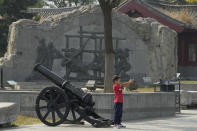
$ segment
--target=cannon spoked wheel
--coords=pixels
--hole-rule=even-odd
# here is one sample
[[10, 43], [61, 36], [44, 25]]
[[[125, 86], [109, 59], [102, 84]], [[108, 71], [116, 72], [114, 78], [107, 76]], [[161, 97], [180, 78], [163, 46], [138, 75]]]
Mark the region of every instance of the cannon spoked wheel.
[[63, 123], [67, 117], [69, 113], [70, 107], [68, 97], [63, 90], [57, 87], [48, 87], [44, 89], [43, 89], [38, 96], [36, 100], [36, 112], [39, 119], [45, 124], [49, 126], [55, 126], [59, 125]]
[[73, 108], [72, 110], [72, 106], [69, 112], [68, 117], [66, 119], [65, 123], [69, 122], [67, 123], [78, 124], [83, 124], [85, 123], [80, 121], [83, 119]]

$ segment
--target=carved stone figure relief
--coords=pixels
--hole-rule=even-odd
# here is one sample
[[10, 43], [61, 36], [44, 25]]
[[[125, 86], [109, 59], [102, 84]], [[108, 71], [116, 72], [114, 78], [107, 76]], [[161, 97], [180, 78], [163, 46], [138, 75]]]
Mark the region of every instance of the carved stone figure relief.
[[[104, 49], [103, 51], [104, 42], [103, 44], [104, 38], [104, 33], [102, 32], [84, 31], [82, 25], [80, 28], [79, 34], [75, 35], [70, 35], [66, 34], [65, 36], [66, 40], [66, 49], [61, 49], [64, 53], [64, 57], [62, 62], [62, 66], [66, 68], [66, 72], [64, 77], [67, 79], [77, 79], [81, 80], [86, 79], [91, 79], [102, 80], [104, 75], [102, 75], [104, 72]], [[115, 42], [115, 61], [116, 61], [115, 65], [116, 74], [120, 75], [121, 74], [124, 78], [128, 78], [129, 75], [126, 72], [130, 70], [131, 66], [129, 62], [128, 63], [129, 53], [129, 49], [124, 49], [118, 48], [120, 41], [124, 41], [126, 39], [122, 38], [113, 37], [113, 41]], [[70, 39], [80, 39], [79, 42], [79, 49], [69, 48], [71, 43], [70, 44]], [[86, 64], [82, 61], [87, 58], [84, 58], [83, 53], [88, 53], [92, 55], [94, 57], [92, 61], [87, 64]], [[90, 49], [92, 50], [86, 48], [87, 44], [94, 44], [94, 48]], [[74, 78], [69, 75], [72, 73], [77, 73], [76, 77]], [[94, 43], [89, 43], [90, 39], [94, 41]], [[92, 70], [93, 74], [88, 73]]]
[[[60, 51], [55, 48], [52, 42], [48, 43], [48, 45], [47, 45], [45, 40], [44, 38], [40, 38], [36, 36], [34, 37], [38, 40], [39, 46], [37, 48], [37, 57], [35, 62], [36, 63], [34, 64], [39, 63], [45, 66], [49, 69], [52, 70], [52, 66], [53, 66], [54, 59], [58, 59], [63, 58], [63, 56]], [[28, 79], [26, 80], [34, 80], [41, 79], [45, 79], [44, 77], [37, 73], [33, 71], [32, 72]]]
[[[37, 49], [37, 57], [35, 63], [40, 63], [52, 70], [54, 60], [57, 59], [61, 59], [61, 67], [65, 69], [65, 73], [63, 77], [68, 80], [89, 80], [87, 79], [103, 80], [104, 72], [104, 66], [105, 62], [104, 53], [104, 48], [103, 50], [104, 45], [103, 40], [104, 42], [104, 33], [102, 32], [84, 31], [82, 25], [80, 28], [79, 34], [73, 35], [66, 34], [65, 36], [66, 42], [65, 48], [60, 51], [54, 47], [53, 43], [51, 42], [47, 44], [44, 38], [35, 37], [38, 41], [39, 45]], [[131, 69], [131, 65], [128, 61], [129, 55], [129, 49], [122, 49], [117, 47], [119, 47], [120, 41], [124, 41], [126, 39], [122, 38], [113, 37], [113, 41], [115, 42], [115, 73], [122, 76], [124, 80], [124, 78], [128, 78], [129, 75], [125, 72], [127, 72]], [[32, 73], [28, 79], [29, 80], [43, 79], [44, 78], [40, 75], [36, 73], [32, 72]], [[71, 40], [72, 39], [79, 39], [79, 48], [75, 47], [76, 48], [70, 48]], [[84, 53], [87, 53], [93, 57], [93, 58], [89, 63], [85, 63], [84, 60], [87, 59], [84, 55]], [[93, 44], [94, 46], [93, 48], [89, 49], [87, 48], [88, 44]], [[70, 75], [74, 73], [75, 75]]]

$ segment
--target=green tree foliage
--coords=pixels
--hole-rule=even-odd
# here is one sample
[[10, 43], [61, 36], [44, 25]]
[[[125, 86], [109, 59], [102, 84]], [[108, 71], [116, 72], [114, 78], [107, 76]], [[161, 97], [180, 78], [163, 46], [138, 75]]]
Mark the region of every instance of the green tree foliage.
[[127, 0], [121, 0], [120, 3], [124, 2], [125, 1]]
[[189, 5], [193, 4], [197, 4], [197, 0], [169, 0], [167, 1], [172, 1], [170, 2], [175, 1], [176, 4], [186, 5], [187, 4], [191, 4]]
[[3, 55], [6, 51], [7, 46], [7, 42], [8, 36], [9, 26], [11, 23], [23, 18], [30, 19], [32, 19], [33, 15], [32, 14], [28, 14], [23, 12], [24, 11], [29, 7], [41, 7], [43, 3], [42, 4], [42, 0], [0, 0], [0, 56], [4, 56]]
[[185, 1], [189, 4], [197, 4], [197, 0], [187, 0]]

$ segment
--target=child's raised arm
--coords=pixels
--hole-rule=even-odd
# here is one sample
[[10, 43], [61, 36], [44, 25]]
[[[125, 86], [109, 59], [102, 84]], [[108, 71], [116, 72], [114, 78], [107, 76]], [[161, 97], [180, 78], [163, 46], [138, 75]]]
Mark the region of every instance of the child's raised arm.
[[133, 80], [129, 80], [129, 81], [122, 84], [121, 83], [121, 87], [125, 88], [126, 87], [127, 87], [135, 81]]

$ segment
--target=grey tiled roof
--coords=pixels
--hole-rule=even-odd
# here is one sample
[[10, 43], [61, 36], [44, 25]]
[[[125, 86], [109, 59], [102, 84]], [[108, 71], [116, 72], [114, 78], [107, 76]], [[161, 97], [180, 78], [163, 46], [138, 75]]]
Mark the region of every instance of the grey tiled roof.
[[65, 8], [28, 8], [26, 12], [29, 13], [36, 13], [40, 15], [41, 17], [45, 19], [46, 18], [53, 15], [57, 15], [62, 13], [65, 12], [71, 11], [77, 9], [81, 8], [79, 7], [67, 7]]

